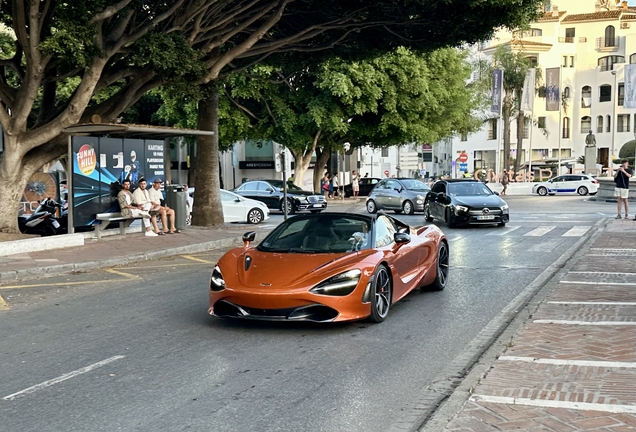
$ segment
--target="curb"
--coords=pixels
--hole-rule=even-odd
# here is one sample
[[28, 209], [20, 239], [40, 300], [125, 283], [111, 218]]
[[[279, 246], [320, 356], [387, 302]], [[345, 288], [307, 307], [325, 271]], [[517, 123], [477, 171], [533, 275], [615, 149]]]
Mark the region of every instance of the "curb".
[[124, 257], [110, 258], [95, 261], [80, 263], [72, 263], [30, 268], [12, 271], [0, 272], [0, 283], [22, 280], [31, 280], [40, 278], [90, 270], [107, 267], [111, 267], [155, 259], [168, 256], [192, 253], [197, 253], [222, 248], [229, 247], [242, 244], [242, 235], [237, 237], [210, 241], [192, 245], [175, 247], [146, 253], [141, 253]]
[[26, 253], [64, 248], [77, 246], [81, 246], [85, 244], [85, 235], [77, 233], [79, 234], [67, 234], [51, 236], [39, 237], [28, 239], [17, 240], [2, 242], [2, 249], [0, 252], [0, 257], [4, 257], [16, 254]]

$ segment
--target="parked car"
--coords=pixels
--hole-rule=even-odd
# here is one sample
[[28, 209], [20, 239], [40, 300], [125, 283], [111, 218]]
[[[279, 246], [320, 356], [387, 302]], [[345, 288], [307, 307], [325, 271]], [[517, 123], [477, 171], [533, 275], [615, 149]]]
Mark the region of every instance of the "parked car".
[[217, 317], [274, 321], [309, 321], [322, 323], [365, 319], [381, 323], [387, 316], [391, 306], [412, 291], [421, 287], [442, 291], [447, 284], [449, 273], [449, 247], [443, 232], [436, 226], [410, 226], [385, 214], [375, 216], [347, 213], [326, 213], [298, 215], [290, 218], [280, 224], [256, 246], [252, 245], [257, 235], [252, 231], [243, 236], [244, 245], [226, 252], [214, 268], [208, 283], [209, 299], [209, 314]]
[[[284, 211], [283, 180], [253, 180], [244, 183], [233, 190], [236, 194], [265, 203], [269, 209]], [[299, 211], [307, 210], [313, 213], [319, 213], [327, 208], [327, 202], [324, 196], [303, 189], [288, 181], [287, 184], [287, 213], [290, 214]]]
[[[377, 183], [381, 181], [381, 179], [372, 177], [364, 177], [359, 179], [359, 191], [358, 196], [368, 196], [371, 191]], [[351, 183], [344, 186], [344, 196], [349, 197], [353, 196], [353, 188]]]
[[542, 196], [560, 194], [571, 194], [576, 193], [579, 195], [583, 196], [588, 194], [593, 195], [597, 193], [599, 186], [599, 182], [592, 175], [584, 174], [567, 174], [555, 177], [547, 181], [533, 185], [533, 193], [536, 193]]
[[375, 213], [379, 210], [392, 210], [396, 213], [403, 213], [410, 215], [417, 211], [418, 212], [424, 211], [424, 203], [426, 195], [430, 191], [430, 187], [420, 180], [408, 178], [386, 178], [378, 182], [369, 195], [366, 201], [366, 208], [369, 213]]
[[[265, 220], [269, 219], [270, 215], [269, 209], [263, 202], [246, 198], [227, 190], [220, 189], [224, 220], [226, 223], [237, 222], [246, 222], [252, 224], [257, 224]], [[192, 187], [187, 190], [188, 196], [189, 208], [193, 208], [195, 188]]]
[[509, 208], [506, 202], [482, 182], [472, 179], [448, 179], [436, 182], [427, 196], [425, 203], [425, 217], [428, 222], [437, 219], [445, 222], [450, 228], [457, 225], [480, 224], [496, 224], [503, 227], [509, 220]]

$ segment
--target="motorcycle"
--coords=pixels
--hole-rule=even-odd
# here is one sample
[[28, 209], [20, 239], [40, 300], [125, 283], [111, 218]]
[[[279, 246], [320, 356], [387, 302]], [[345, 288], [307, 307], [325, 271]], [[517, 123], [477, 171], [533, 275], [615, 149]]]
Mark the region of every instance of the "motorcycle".
[[[31, 214], [19, 216], [18, 223], [20, 231], [25, 234], [38, 234], [44, 236], [60, 234], [67, 232], [68, 220], [68, 202], [59, 203], [51, 198], [45, 198], [39, 202], [37, 209]], [[58, 219], [55, 215], [57, 207], [60, 209], [60, 216]]]

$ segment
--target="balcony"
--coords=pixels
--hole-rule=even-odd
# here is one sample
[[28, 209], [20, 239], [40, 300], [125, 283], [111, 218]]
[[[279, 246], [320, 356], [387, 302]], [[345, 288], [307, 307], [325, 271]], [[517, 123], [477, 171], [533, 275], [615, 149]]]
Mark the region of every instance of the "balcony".
[[620, 44], [620, 38], [607, 38], [601, 37], [596, 39], [596, 50], [603, 52], [611, 52], [618, 51]]
[[559, 37], [558, 40], [559, 43], [575, 43], [575, 38], [573, 37]]

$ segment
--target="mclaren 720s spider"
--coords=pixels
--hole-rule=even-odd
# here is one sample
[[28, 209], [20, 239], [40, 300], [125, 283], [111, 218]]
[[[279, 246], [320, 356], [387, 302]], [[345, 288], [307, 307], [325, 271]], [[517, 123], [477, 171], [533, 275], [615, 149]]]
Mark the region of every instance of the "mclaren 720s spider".
[[256, 236], [255, 231], [243, 235], [244, 246], [230, 250], [219, 260], [212, 272], [209, 284], [209, 314], [218, 317], [286, 321], [334, 322], [367, 319], [373, 322], [383, 322], [387, 316], [391, 306], [416, 288], [443, 290], [447, 284], [449, 273], [449, 249], [448, 242], [442, 231], [434, 225], [424, 226], [410, 226], [386, 214], [369, 215], [324, 213], [300, 215], [288, 219], [279, 225], [256, 246], [252, 245]]

